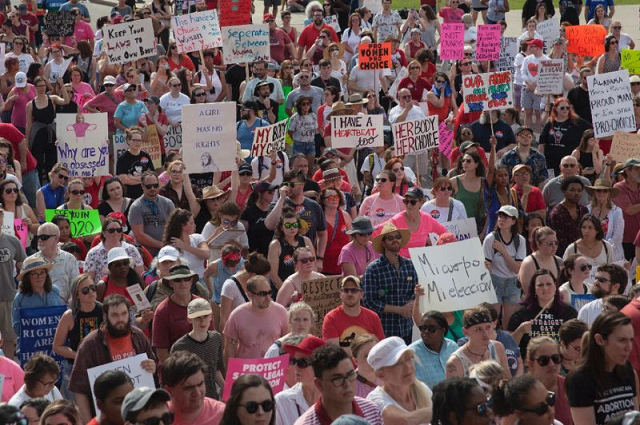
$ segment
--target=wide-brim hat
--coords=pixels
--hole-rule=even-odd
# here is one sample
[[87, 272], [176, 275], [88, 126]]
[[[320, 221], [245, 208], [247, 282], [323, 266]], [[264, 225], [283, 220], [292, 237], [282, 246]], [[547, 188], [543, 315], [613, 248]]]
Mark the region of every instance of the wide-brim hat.
[[26, 259], [23, 263], [23, 267], [20, 274], [18, 275], [17, 280], [20, 281], [30, 272], [42, 269], [50, 272], [55, 265], [51, 263], [46, 263], [40, 258], [32, 257]]
[[350, 94], [348, 101], [348, 102], [344, 105], [348, 107], [354, 105], [362, 105], [367, 103], [368, 99], [367, 98], [363, 98], [361, 93], [355, 93], [351, 95]]
[[274, 89], [274, 83], [273, 83], [266, 81], [261, 81], [255, 86], [253, 94], [255, 96], [257, 96], [258, 92], [260, 87], [267, 86], [269, 86], [270, 90], [270, 93], [273, 93]]
[[373, 233], [374, 229], [369, 218], [364, 216], [357, 216], [353, 221], [351, 230], [346, 230], [345, 233], [349, 235], [356, 234], [369, 234]]
[[224, 191], [219, 188], [215, 185], [211, 186], [209, 186], [204, 188], [202, 194], [202, 198], [199, 200], [215, 199], [221, 196], [228, 194], [228, 191]]
[[333, 103], [331, 112], [328, 115], [328, 117], [340, 115], [350, 115], [354, 113], [354, 110], [346, 105], [344, 102], [340, 101]]
[[198, 277], [198, 274], [190, 269], [187, 265], [179, 264], [172, 267], [168, 276], [165, 276], [164, 279], [168, 281], [172, 281], [178, 279], [193, 278], [194, 276]]
[[332, 58], [330, 54], [330, 50], [336, 46], [339, 50], [338, 55], [337, 57], [341, 59], [343, 58], [345, 49], [344, 45], [342, 43], [338, 43], [332, 42], [324, 49], [323, 54], [323, 58], [329, 60]]
[[382, 242], [385, 236], [392, 233], [399, 232], [402, 237], [400, 244], [402, 249], [408, 242], [410, 238], [411, 233], [409, 229], [398, 228], [392, 223], [388, 222], [383, 225], [381, 232], [373, 239], [372, 245], [374, 250], [379, 253], [383, 254]]
[[586, 186], [585, 189], [589, 194], [591, 196], [595, 196], [595, 190], [606, 190], [610, 191], [611, 197], [614, 198], [620, 193], [620, 188], [614, 187], [611, 181], [607, 179], [596, 179], [592, 186]]

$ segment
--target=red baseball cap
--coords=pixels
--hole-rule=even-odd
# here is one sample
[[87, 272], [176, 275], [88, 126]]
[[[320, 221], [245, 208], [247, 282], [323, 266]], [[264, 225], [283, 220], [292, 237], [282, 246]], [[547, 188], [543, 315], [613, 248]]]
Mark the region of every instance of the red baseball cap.
[[299, 352], [304, 355], [309, 356], [318, 348], [327, 344], [323, 339], [310, 335], [304, 339], [297, 345], [289, 345], [287, 344], [283, 345], [283, 349], [292, 356], [297, 352]]
[[535, 46], [539, 48], [543, 48], [544, 46], [544, 44], [542, 40], [538, 39], [534, 39], [529, 41], [525, 44], [532, 46]]

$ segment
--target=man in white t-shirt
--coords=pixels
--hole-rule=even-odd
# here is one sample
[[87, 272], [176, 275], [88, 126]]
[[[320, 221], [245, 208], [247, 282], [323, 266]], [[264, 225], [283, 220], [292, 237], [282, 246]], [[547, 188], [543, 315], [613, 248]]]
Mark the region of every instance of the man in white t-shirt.
[[[550, 59], [543, 53], [544, 41], [537, 39], [533, 39], [528, 42], [530, 54], [524, 60], [521, 67], [521, 73], [523, 82], [521, 102], [523, 108], [525, 108], [525, 126], [533, 129], [539, 134], [541, 127], [540, 117], [542, 108], [542, 96], [535, 93], [537, 86], [537, 79], [540, 68], [540, 61]], [[536, 127], [533, 126], [532, 118], [534, 113], [536, 116]]]
[[615, 264], [605, 264], [598, 267], [595, 275], [595, 279], [592, 285], [591, 292], [596, 299], [583, 306], [578, 313], [578, 318], [590, 326], [603, 311], [603, 299], [605, 296], [625, 293], [628, 282], [628, 274], [624, 268]]

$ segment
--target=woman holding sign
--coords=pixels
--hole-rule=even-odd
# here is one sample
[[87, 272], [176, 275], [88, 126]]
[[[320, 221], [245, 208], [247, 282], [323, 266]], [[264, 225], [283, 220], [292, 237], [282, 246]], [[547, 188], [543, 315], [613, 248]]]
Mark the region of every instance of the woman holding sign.
[[32, 208], [27, 204], [22, 201], [22, 197], [20, 195], [20, 191], [16, 182], [12, 180], [5, 179], [5, 180], [0, 181], [0, 202], [2, 205], [4, 211], [14, 213], [14, 219], [22, 220], [22, 223], [26, 224], [30, 234], [27, 239], [27, 243], [30, 244], [32, 235], [36, 235], [39, 226], [39, 222]]

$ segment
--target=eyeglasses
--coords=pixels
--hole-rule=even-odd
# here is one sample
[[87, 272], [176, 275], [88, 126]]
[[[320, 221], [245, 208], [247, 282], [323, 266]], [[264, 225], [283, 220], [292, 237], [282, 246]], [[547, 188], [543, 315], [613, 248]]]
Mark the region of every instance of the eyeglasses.
[[410, 205], [414, 206], [420, 201], [416, 199], [405, 199], [407, 198], [403, 199], [403, 203], [406, 205]]
[[147, 189], [158, 189], [159, 187], [159, 183], [154, 183], [156, 184], [146, 184], [143, 186]]
[[617, 30], [621, 29], [621, 26], [612, 26], [611, 28], [615, 30]]
[[54, 237], [58, 236], [56, 235], [41, 234], [36, 236], [38, 240], [46, 241], [51, 238]]
[[327, 195], [329, 196], [325, 196], [323, 199], [327, 200], [331, 202], [339, 202], [340, 198], [338, 195]]
[[387, 236], [383, 237], [382, 241], [389, 240], [395, 240], [400, 241], [402, 239], [402, 235], [400, 234], [398, 234], [394, 236]]
[[249, 414], [255, 414], [261, 406], [264, 412], [269, 412], [273, 410], [274, 406], [274, 400], [265, 400], [260, 403], [252, 401], [250, 401], [243, 405], [239, 405], [246, 409]]
[[549, 407], [553, 407], [556, 402], [556, 393], [549, 391], [545, 401], [537, 406], [533, 408], [521, 408], [518, 410], [525, 412], [533, 413], [538, 416], [542, 416], [548, 412]]
[[488, 398], [488, 400], [473, 407], [466, 408], [465, 410], [476, 410], [479, 416], [484, 417], [487, 415], [489, 409], [492, 409], [493, 405], [493, 401], [492, 398]]
[[385, 183], [389, 180], [385, 178], [376, 178], [375, 180], [376, 182]]
[[81, 289], [80, 291], [83, 295], [87, 295], [91, 292], [97, 292], [97, 286], [96, 284], [92, 284], [88, 286]]
[[65, 180], [63, 181], [67, 181], [69, 180], [69, 176], [61, 175], [63, 174], [58, 174], [58, 178]]
[[174, 413], [168, 412], [159, 417], [152, 417], [146, 419], [141, 422], [137, 422], [137, 425], [161, 425], [159, 424], [167, 425], [171, 425], [174, 421]]
[[420, 70], [420, 67], [416, 66], [413, 66], [409, 67], [409, 70]]
[[45, 270], [41, 270], [39, 271], [32, 271], [29, 275], [36, 278], [45, 277], [47, 273]]
[[551, 360], [556, 365], [561, 363], [563, 359], [561, 354], [554, 354], [550, 356], [544, 355], [542, 355], [536, 358], [531, 359], [536, 362], [541, 366], [547, 366]]
[[606, 278], [605, 278], [601, 276], [597, 276], [596, 278], [595, 276], [595, 280], [601, 283], [608, 282], [611, 280]]
[[49, 382], [45, 382], [41, 380], [38, 380], [39, 383], [44, 386], [50, 386], [54, 385], [57, 381], [58, 380], [54, 380]]
[[206, 96], [206, 93], [202, 92], [194, 94], [194, 97], [202, 97]]
[[284, 223], [283, 226], [285, 229], [289, 229], [293, 228], [297, 229], [300, 227], [300, 223], [298, 222], [295, 222], [291, 223]]
[[568, 164], [564, 163], [566, 164], [562, 164], [560, 165], [564, 168], [573, 168], [577, 166], [577, 164], [571, 163]]
[[588, 270], [592, 270], [592, 265], [590, 264], [584, 264], [579, 267], [580, 271], [584, 272]]
[[119, 267], [129, 266], [130, 264], [130, 260], [126, 259], [123, 260], [115, 261], [114, 261], [109, 264], [110, 266]]
[[471, 65], [471, 62], [464, 62], [459, 64], [461, 65], [459, 66], [467, 66]]
[[570, 110], [570, 107], [566, 106], [561, 106], [557, 107], [557, 110]]
[[223, 225], [228, 226], [234, 227], [237, 225], [238, 221], [239, 220], [235, 220], [223, 219], [222, 222]]
[[443, 328], [433, 325], [421, 325], [417, 328], [422, 332], [434, 333]]
[[357, 379], [357, 374], [354, 369], [349, 372], [349, 373], [343, 376], [335, 377], [330, 379], [330, 380], [334, 386], [335, 387], [342, 387], [347, 381], [349, 382], [353, 382]]
[[181, 87], [181, 84], [171, 84], [171, 87], [178, 88], [176, 87]]
[[78, 195], [84, 195], [86, 192], [83, 190], [71, 190], [70, 193], [77, 196]]
[[446, 191], [453, 191], [453, 187], [451, 186], [441, 186], [439, 189], [439, 191], [443, 192]]
[[316, 261], [316, 257], [312, 256], [307, 258], [298, 259], [298, 263], [299, 262], [303, 264], [312, 263]]
[[558, 241], [550, 241], [548, 242], [544, 242], [544, 245], [548, 247], [558, 246], [559, 245]]
[[271, 291], [257, 291], [259, 292], [252, 291], [248, 291], [250, 292], [254, 295], [261, 297], [271, 296]]
[[105, 229], [105, 231], [111, 234], [116, 233], [122, 233], [123, 229], [120, 227], [118, 228], [111, 228]]
[[13, 193], [17, 194], [19, 193], [19, 189], [15, 188], [5, 188], [4, 191], [5, 194], [9, 194]]
[[359, 288], [342, 288], [341, 291], [342, 292], [346, 294], [356, 294], [361, 292], [363, 290]]
[[311, 365], [310, 361], [306, 359], [298, 359], [291, 357], [289, 361], [290, 365], [294, 366], [295, 367], [296, 366], [301, 369], [305, 369]]

